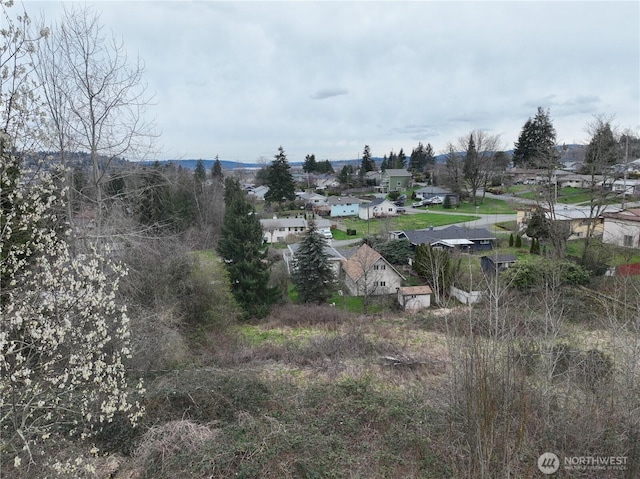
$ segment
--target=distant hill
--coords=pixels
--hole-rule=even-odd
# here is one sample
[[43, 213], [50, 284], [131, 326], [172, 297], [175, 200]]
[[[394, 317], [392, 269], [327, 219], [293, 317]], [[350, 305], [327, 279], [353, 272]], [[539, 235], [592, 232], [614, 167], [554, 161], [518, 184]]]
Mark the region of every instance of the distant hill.
[[[561, 152], [561, 160], [565, 160], [579, 158], [585, 147], [582, 145], [575, 145], [564, 145], [564, 152], [562, 146], [557, 147]], [[259, 169], [263, 167], [263, 164], [255, 163], [244, 163], [235, 161], [223, 160], [219, 160], [224, 170], [247, 169]], [[179, 160], [159, 160], [159, 164], [173, 164], [189, 170], [194, 170], [199, 159], [181, 159]], [[356, 166], [360, 164], [361, 159], [349, 159], [345, 160], [332, 160], [331, 163], [336, 173], [344, 166], [350, 164]], [[210, 170], [216, 160], [202, 159], [203, 164], [207, 170]], [[446, 154], [440, 154], [435, 156], [436, 163], [444, 163], [446, 158]], [[301, 162], [289, 162], [293, 168], [301, 168], [303, 163]], [[382, 162], [383, 158], [379, 157], [372, 158], [379, 167]], [[153, 165], [156, 161], [146, 161], [139, 163], [145, 165]], [[509, 150], [504, 152], [512, 157], [513, 150]]]

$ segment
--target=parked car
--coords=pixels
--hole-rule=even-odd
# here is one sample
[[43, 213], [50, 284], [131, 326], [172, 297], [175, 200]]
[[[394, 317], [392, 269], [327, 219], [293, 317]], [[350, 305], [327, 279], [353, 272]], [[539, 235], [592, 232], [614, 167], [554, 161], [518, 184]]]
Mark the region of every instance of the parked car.
[[320, 230], [320, 234], [326, 239], [333, 239], [333, 237], [330, 228], [324, 228]]
[[421, 201], [416, 202], [411, 205], [411, 207], [415, 208], [420, 207], [425, 205], [425, 200], [421, 200]]
[[406, 213], [406, 209], [403, 207], [398, 207], [396, 211], [397, 211], [398, 214], [402, 214]]
[[398, 200], [394, 202], [394, 205], [398, 207], [403, 207], [404, 205], [404, 201]]
[[444, 198], [440, 196], [435, 196], [431, 198], [430, 198], [429, 202], [431, 203], [429, 204], [441, 204], [444, 202]]

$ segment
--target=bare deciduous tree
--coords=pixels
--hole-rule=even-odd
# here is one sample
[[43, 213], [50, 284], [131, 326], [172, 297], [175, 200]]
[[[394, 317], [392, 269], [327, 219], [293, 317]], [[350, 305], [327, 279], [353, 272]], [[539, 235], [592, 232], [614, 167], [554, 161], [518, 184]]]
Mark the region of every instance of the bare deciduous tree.
[[144, 66], [139, 58], [131, 61], [126, 52], [122, 41], [104, 34], [99, 15], [89, 7], [65, 8], [64, 17], [60, 23], [52, 28], [51, 36], [39, 57], [37, 72], [42, 82], [56, 145], [62, 153], [71, 150], [89, 152], [91, 164], [91, 181], [96, 211], [97, 236], [101, 236], [104, 204], [104, 186], [109, 165], [116, 159], [128, 157], [143, 157], [153, 148], [155, 137], [153, 124], [144, 116], [151, 100], [143, 80]]

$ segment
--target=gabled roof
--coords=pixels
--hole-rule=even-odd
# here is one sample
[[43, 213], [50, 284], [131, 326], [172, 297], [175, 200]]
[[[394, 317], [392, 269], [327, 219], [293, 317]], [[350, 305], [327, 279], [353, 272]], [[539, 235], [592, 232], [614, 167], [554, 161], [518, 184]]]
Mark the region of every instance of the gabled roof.
[[377, 198], [372, 201], [368, 203], [361, 205], [365, 208], [367, 208], [374, 207], [386, 202], [390, 204], [394, 204], [393, 203], [385, 198]]
[[307, 228], [307, 221], [303, 218], [275, 218], [273, 219], [261, 219], [260, 222], [263, 229], [275, 228], [286, 227], [298, 227]]
[[623, 210], [619, 212], [613, 213], [605, 213], [603, 216], [607, 218], [633, 222], [640, 222], [640, 208], [636, 208], [634, 209], [629, 209]]
[[358, 198], [354, 197], [346, 197], [330, 196], [327, 201], [328, 204], [333, 205], [360, 204], [360, 200]]
[[419, 286], [400, 287], [398, 291], [400, 295], [404, 296], [417, 295], [425, 295], [433, 293], [432, 289], [427, 285]]
[[[330, 261], [343, 260], [344, 256], [331, 246], [328, 243], [323, 246], [323, 252], [326, 254]], [[296, 243], [288, 245], [288, 248], [291, 253], [292, 257], [295, 255], [300, 246], [300, 243]]]
[[348, 260], [343, 260], [342, 263], [343, 270], [350, 279], [356, 282], [362, 277], [365, 272], [369, 271], [374, 264], [381, 260], [403, 279], [405, 278], [378, 252], [366, 244], [362, 244]]
[[498, 255], [488, 255], [482, 256], [481, 260], [482, 259], [486, 258], [494, 264], [513, 263], [517, 261], [517, 257], [512, 254], [500, 254]]

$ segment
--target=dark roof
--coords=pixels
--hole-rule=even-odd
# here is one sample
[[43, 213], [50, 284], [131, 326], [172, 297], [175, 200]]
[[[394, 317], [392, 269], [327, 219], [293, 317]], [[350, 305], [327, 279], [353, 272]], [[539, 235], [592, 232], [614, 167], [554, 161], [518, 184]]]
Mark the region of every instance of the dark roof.
[[486, 240], [496, 240], [496, 237], [492, 235], [489, 231], [483, 228], [465, 228], [453, 225], [443, 229], [437, 230], [415, 230], [403, 231], [403, 235], [413, 244], [430, 244], [442, 240], [468, 239], [473, 241]]
[[374, 200], [364, 205], [363, 206], [367, 208], [374, 206], [376, 206], [388, 200], [385, 199], [387, 198], [375, 198]]
[[495, 264], [508, 263], [512, 263], [517, 261], [517, 259], [515, 255], [511, 254], [500, 254], [496, 255], [487, 255], [482, 257], [482, 259], [486, 258]]

